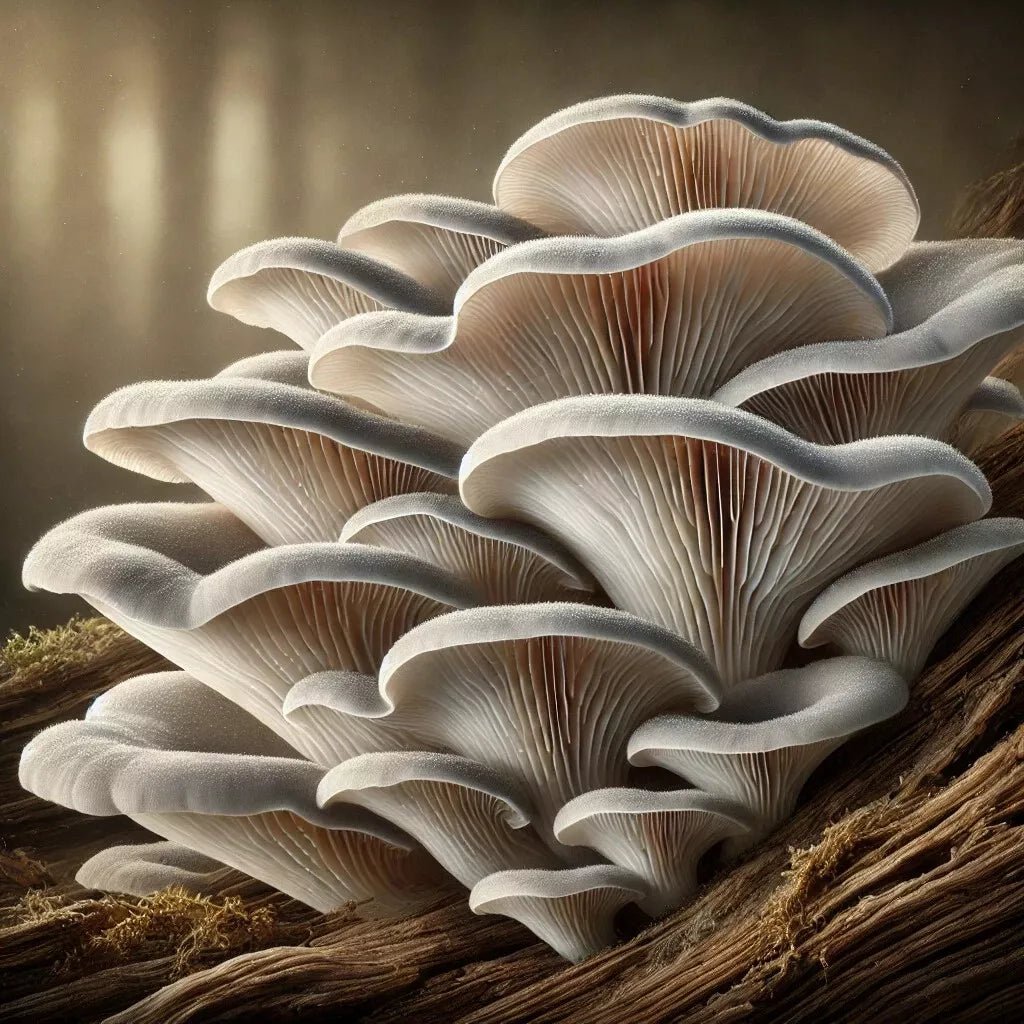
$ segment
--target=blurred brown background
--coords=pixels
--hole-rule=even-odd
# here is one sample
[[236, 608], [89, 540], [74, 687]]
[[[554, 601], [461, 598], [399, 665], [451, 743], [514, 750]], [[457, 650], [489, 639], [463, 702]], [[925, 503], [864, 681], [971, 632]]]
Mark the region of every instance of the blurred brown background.
[[581, 99], [619, 91], [657, 92], [685, 100], [721, 94], [748, 100], [778, 117], [810, 116], [835, 121], [892, 151], [917, 186], [924, 213], [921, 236], [939, 237], [960, 189], [1005, 162], [1009, 144], [1024, 128], [1024, 65], [1015, 4], [951, 4], [587, 3], [199, 2], [96, 3], [0, 0], [0, 325], [3, 488], [0, 540], [0, 629], [58, 622], [79, 603], [21, 591], [20, 564], [33, 539], [57, 520], [91, 505], [188, 493], [117, 470], [81, 449], [80, 429], [92, 404], [116, 387], [138, 379], [206, 375], [244, 354], [287, 345], [285, 339], [234, 323], [204, 306], [207, 276], [224, 257], [249, 242], [285, 233], [331, 237], [351, 210], [377, 197], [403, 191], [432, 191], [488, 199], [491, 175], [507, 145], [541, 116]]

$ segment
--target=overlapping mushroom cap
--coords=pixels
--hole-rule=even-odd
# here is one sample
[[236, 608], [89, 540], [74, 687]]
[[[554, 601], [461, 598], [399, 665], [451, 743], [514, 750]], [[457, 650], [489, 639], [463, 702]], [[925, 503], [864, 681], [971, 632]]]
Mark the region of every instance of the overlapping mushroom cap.
[[371, 914], [408, 913], [462, 884], [474, 912], [512, 915], [571, 960], [616, 940], [616, 912], [631, 901], [653, 916], [671, 911], [695, 889], [698, 866], [754, 843], [790, 813], [810, 772], [845, 739], [898, 712], [933, 643], [988, 578], [1024, 550], [1021, 520], [987, 519], [989, 487], [968, 454], [1024, 413], [1010, 358], [1024, 331], [1024, 241], [914, 243], [918, 205], [900, 165], [875, 145], [822, 121], [778, 121], [738, 101], [620, 96], [580, 104], [544, 120], [511, 146], [494, 179], [495, 205], [431, 194], [384, 198], [351, 215], [334, 242], [292, 238], [254, 244], [221, 264], [209, 286], [213, 308], [290, 337], [300, 350], [249, 357], [202, 381], [157, 381], [116, 391], [89, 416], [85, 444], [107, 460], [161, 480], [195, 482], [215, 503], [111, 506], [78, 516], [50, 531], [28, 555], [23, 578], [30, 587], [78, 594], [185, 670], [121, 683], [81, 721], [48, 729], [24, 750], [21, 778], [31, 790], [91, 814], [127, 813], [173, 843], [107, 850], [82, 866], [82, 883], [136, 892], [174, 881], [197, 888], [216, 863], [243, 869], [322, 910], [355, 899]]

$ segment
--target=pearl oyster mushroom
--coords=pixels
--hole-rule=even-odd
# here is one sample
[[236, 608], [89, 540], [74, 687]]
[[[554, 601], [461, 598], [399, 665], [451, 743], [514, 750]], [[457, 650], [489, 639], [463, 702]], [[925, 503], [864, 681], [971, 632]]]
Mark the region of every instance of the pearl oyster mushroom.
[[[871, 436], [910, 433], [946, 439], [951, 436], [958, 417], [970, 407], [990, 371], [1024, 340], [1024, 243], [1007, 241], [994, 252], [991, 245], [966, 240], [920, 254], [913, 250], [906, 259], [919, 270], [911, 275], [899, 262], [888, 274], [897, 323], [909, 321], [912, 325], [887, 337], [882, 345], [857, 341], [825, 341], [772, 355], [748, 367], [714, 393], [715, 400], [751, 410], [808, 439], [832, 445]], [[936, 308], [945, 296], [937, 293], [929, 275], [919, 284], [920, 263], [933, 274], [944, 262], [955, 265], [966, 286]], [[991, 398], [1013, 399], [1006, 393]]]
[[677, 632], [711, 656], [727, 685], [779, 667], [800, 615], [817, 591], [855, 564], [984, 515], [992, 499], [978, 467], [946, 444], [922, 438], [882, 438], [833, 447], [808, 443], [761, 418], [708, 401], [647, 396], [591, 396], [549, 403], [513, 416], [482, 435], [467, 452], [461, 469], [462, 500], [478, 514], [519, 518], [551, 533], [589, 567], [615, 605]]
[[993, 575], [1024, 553], [1024, 518], [989, 518], [952, 529], [917, 546], [865, 564], [837, 580], [817, 596], [802, 617], [799, 628], [800, 645], [810, 648], [832, 643], [845, 653], [886, 660], [910, 682], [917, 677], [936, 641]]
[[877, 146], [834, 125], [806, 119], [780, 122], [744, 103], [722, 97], [686, 103], [655, 96], [617, 95], [581, 103], [545, 118], [513, 143], [497, 170], [493, 188], [497, 205], [555, 234], [619, 235], [685, 212], [717, 207], [765, 209], [800, 219], [828, 235], [872, 268], [886, 267], [902, 254], [916, 232], [920, 213], [912, 187], [897, 162]]
[[221, 862], [176, 843], [164, 840], [159, 842], [115, 846], [102, 850], [83, 863], [75, 875], [75, 880], [85, 888], [143, 896], [171, 887], [179, 888], [191, 893], [202, 894], [210, 890], [214, 877], [226, 867]]
[[394, 751], [361, 755], [332, 768], [319, 783], [318, 800], [321, 807], [328, 808], [344, 803], [365, 807], [399, 827], [419, 841], [449, 873], [469, 889], [486, 876], [509, 867], [544, 868], [558, 866], [558, 860], [530, 825], [532, 811], [515, 786], [509, 786], [506, 775], [463, 757], [431, 752]]
[[556, 398], [595, 393], [644, 393], [705, 397], [747, 364], [779, 350], [827, 338], [879, 338], [892, 325], [889, 304], [876, 279], [826, 236], [795, 220], [757, 210], [712, 210], [679, 216], [615, 238], [547, 238], [518, 245], [488, 260], [468, 276], [455, 298], [454, 312], [450, 318], [390, 312], [353, 317], [327, 332], [314, 347], [309, 379], [319, 388], [356, 397], [467, 446], [487, 428], [518, 411]]
[[474, 886], [469, 897], [469, 907], [475, 914], [499, 914], [519, 921], [566, 959], [577, 962], [616, 942], [615, 916], [623, 907], [644, 897], [645, 891], [641, 881], [623, 869], [608, 865], [593, 865], [574, 868], [552, 869], [521, 869], [497, 872], [483, 879]]
[[364, 508], [350, 518], [341, 532], [341, 541], [378, 545], [406, 552], [444, 567], [474, 585], [490, 604], [519, 603], [543, 600], [586, 600], [592, 596], [597, 584], [582, 564], [546, 534], [521, 523], [477, 516], [453, 496], [431, 493], [415, 493], [384, 499]]
[[53, 529], [39, 541], [26, 560], [23, 577], [29, 588], [78, 594], [130, 633], [241, 707], [312, 760], [328, 766], [354, 754], [399, 742], [386, 727], [310, 706], [285, 717], [282, 704], [292, 686], [309, 676], [331, 670], [374, 674], [392, 643], [411, 627], [442, 611], [477, 603], [473, 589], [449, 573], [406, 554], [362, 545], [302, 544], [265, 548], [247, 528], [216, 505], [157, 504], [113, 506], [82, 514]]
[[[245, 870], [321, 909], [366, 899], [368, 913], [408, 914], [462, 882], [474, 911], [515, 916], [571, 960], [615, 941], [615, 913], [629, 901], [659, 915], [688, 898], [699, 857], [721, 858], [757, 841], [791, 812], [808, 773], [848, 737], [897, 712], [928, 649], [986, 578], [1018, 551], [1019, 521], [983, 520], [992, 499], [980, 469], [965, 457], [1024, 412], [1016, 373], [1024, 319], [1021, 241], [914, 242], [918, 202], [897, 161], [871, 143], [818, 120], [778, 121], [738, 101], [620, 96], [583, 103], [544, 120], [512, 146], [494, 178], [495, 206], [430, 194], [385, 198], [353, 214], [334, 242], [280, 238], [245, 248], [215, 271], [207, 297], [214, 308], [289, 336], [300, 349], [245, 358], [207, 380], [139, 384], [102, 401], [86, 427], [86, 445], [110, 461], [164, 480], [196, 482], [217, 504], [161, 503], [100, 508], [55, 527], [28, 555], [26, 585], [80, 596], [189, 672], [120, 684], [85, 719], [46, 731], [26, 748], [22, 778], [33, 790], [91, 813], [128, 812], [176, 847], [111, 848], [81, 869], [92, 884], [142, 891], [174, 877], [199, 887], [210, 858]], [[667, 768], [697, 788], [663, 792]]]
[[442, 314], [447, 310], [444, 298], [389, 265], [322, 240], [303, 238], [282, 238], [261, 242], [238, 251], [219, 266], [210, 282], [207, 295], [209, 305], [249, 325], [277, 330], [307, 350], [327, 329], [347, 317], [373, 310], [396, 309]]
[[740, 806], [749, 814], [750, 830], [726, 843], [734, 853], [746, 848], [791, 814], [804, 783], [819, 764], [851, 736], [896, 714], [906, 705], [907, 684], [892, 666], [867, 658], [840, 657], [817, 662], [805, 668], [780, 671], [746, 681], [732, 689], [715, 712], [704, 717], [675, 715], [658, 716], [640, 726], [629, 739], [629, 759], [634, 765], [664, 767], [708, 793], [716, 794]]
[[240, 373], [232, 367], [209, 380], [144, 382], [115, 391], [92, 411], [85, 426], [85, 446], [112, 463], [162, 481], [195, 483], [214, 499], [230, 509], [270, 545], [335, 540], [348, 517], [363, 506], [392, 495], [412, 491], [455, 491], [461, 449], [442, 439], [311, 389], [309, 385], [266, 379], [267, 375], [287, 376], [296, 368], [275, 354], [263, 370], [251, 359]]
[[538, 237], [539, 229], [493, 206], [450, 196], [411, 194], [385, 198], [360, 209], [347, 220], [338, 234], [337, 243], [342, 249], [359, 252], [394, 267], [450, 302], [464, 279], [473, 269], [510, 245]]
[[363, 911], [371, 916], [392, 916], [406, 912], [410, 900], [418, 906], [436, 899], [444, 884], [444, 875], [408, 835], [363, 808], [343, 805], [325, 812], [316, 805], [316, 788], [323, 770], [294, 754], [284, 742], [237, 706], [182, 672], [142, 675], [120, 684], [94, 702], [84, 720], [61, 723], [43, 731], [24, 748], [18, 778], [29, 792], [90, 815], [124, 814], [159, 835], [247, 873], [324, 912], [352, 902], [371, 901]]
[[729, 837], [744, 837], [750, 830], [746, 812], [740, 805], [698, 789], [651, 792], [643, 789], [611, 788], [584, 793], [561, 808], [554, 822], [555, 837], [563, 844], [590, 846], [608, 860], [642, 879], [647, 893], [638, 903], [650, 916], [659, 916], [681, 905], [697, 888], [697, 863], [716, 844]]

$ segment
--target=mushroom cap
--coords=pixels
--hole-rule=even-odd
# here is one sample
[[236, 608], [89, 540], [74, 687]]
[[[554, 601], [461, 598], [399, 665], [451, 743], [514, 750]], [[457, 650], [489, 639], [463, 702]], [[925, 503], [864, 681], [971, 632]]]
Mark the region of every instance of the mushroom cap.
[[[908, 309], [913, 309], [912, 325], [878, 343], [858, 341], [825, 341], [772, 354], [748, 366], [714, 393], [715, 400], [759, 413], [811, 440], [834, 444], [886, 433], [911, 433], [945, 438], [987, 374], [1024, 340], [1024, 243], [1012, 242], [995, 253], [968, 240], [961, 242], [962, 252], [945, 246], [946, 259], [910, 260], [924, 278], [918, 287], [927, 297], [922, 301], [909, 283], [902, 288], [900, 316], [906, 319]], [[944, 271], [969, 280], [967, 286], [954, 292], [946, 303], [935, 308], [931, 275], [941, 277]], [[925, 308], [931, 312], [921, 321], [916, 314]]]
[[[314, 348], [309, 377], [318, 387], [357, 397], [465, 445], [493, 424], [525, 407], [576, 394], [638, 392], [705, 396], [747, 364], [777, 350], [827, 338], [882, 337], [892, 323], [888, 302], [876, 280], [833, 241], [798, 221], [761, 210], [731, 210], [691, 212], [616, 238], [548, 238], [519, 244], [489, 259], [470, 274], [459, 289], [450, 318], [388, 312], [353, 317], [326, 333]], [[417, 378], [418, 388], [409, 391], [409, 376]]]
[[953, 426], [949, 442], [972, 457], [999, 436], [1024, 418], [1024, 396], [1013, 382], [996, 377], [990, 376], [985, 378], [975, 391]]
[[697, 863], [710, 848], [726, 837], [744, 835], [750, 831], [750, 819], [742, 807], [724, 798], [695, 789], [656, 792], [629, 788], [611, 788], [588, 792], [570, 801], [557, 813], [553, 828], [559, 843], [589, 846], [613, 863], [643, 879], [649, 894], [639, 905], [654, 917], [676, 907], [697, 888]]
[[418, 282], [450, 300], [467, 274], [482, 262], [507, 246], [537, 237], [541, 232], [533, 226], [491, 205], [465, 199], [439, 195], [409, 194], [380, 199], [362, 208], [350, 217], [338, 233], [337, 244], [344, 249], [358, 251], [396, 268]]
[[759, 207], [799, 218], [831, 236], [873, 268], [889, 265], [903, 253], [918, 227], [919, 209], [914, 192], [900, 165], [879, 147], [834, 125], [812, 120], [778, 121], [748, 105], [722, 97], [686, 103], [655, 96], [619, 95], [583, 102], [545, 118], [511, 145], [495, 175], [494, 194], [498, 205], [552, 233], [619, 234], [697, 207]]
[[348, 519], [339, 538], [342, 542], [373, 544], [404, 551], [439, 565], [460, 575], [496, 604], [587, 596], [597, 587], [586, 568], [560, 544], [541, 531], [519, 522], [481, 517], [472, 512], [454, 496], [423, 492], [398, 495], [369, 504]]
[[126, 814], [151, 831], [247, 873], [324, 912], [352, 900], [374, 900], [370, 914], [391, 914], [434, 898], [443, 882], [435, 865], [407, 834], [364, 808], [349, 805], [320, 810], [315, 791], [323, 769], [288, 752], [284, 742], [241, 709], [183, 672], [168, 672], [137, 677], [116, 686], [92, 704], [85, 720], [57, 724], [36, 735], [23, 751], [18, 778], [28, 791], [87, 814]]
[[[463, 459], [460, 486], [463, 502], [478, 514], [522, 519], [553, 534], [589, 568], [616, 606], [675, 630], [714, 657], [727, 683], [778, 667], [813, 592], [859, 562], [985, 514], [992, 498], [979, 468], [946, 444], [917, 437], [886, 437], [837, 446], [811, 444], [755, 415], [707, 401], [633, 395], [569, 398], [519, 413], [480, 436]], [[841, 528], [846, 542], [840, 546], [832, 539]]]
[[408, 632], [394, 644], [382, 662], [376, 708], [369, 699], [352, 713], [381, 716], [502, 773], [530, 795], [538, 831], [551, 843], [550, 823], [561, 804], [582, 791], [626, 781], [626, 739], [635, 726], [660, 710], [687, 709], [709, 710], [717, 706], [719, 684], [714, 670], [702, 654], [672, 632], [615, 609], [559, 603], [484, 607], [441, 617]]
[[845, 653], [885, 659], [897, 667], [908, 680], [916, 677], [936, 640], [992, 576], [1024, 552], [1024, 518], [988, 518], [949, 530], [921, 544], [859, 566], [830, 585], [815, 598], [802, 617], [797, 635], [802, 646], [810, 648], [836, 642]]
[[403, 553], [353, 544], [309, 544], [263, 549], [251, 531], [212, 505], [165, 504], [113, 506], [82, 514], [49, 531], [28, 554], [23, 576], [27, 587], [78, 594], [129, 632], [245, 709], [311, 759], [328, 765], [356, 753], [394, 743], [390, 725], [364, 722], [321, 708], [309, 708], [293, 719], [283, 714], [282, 703], [292, 686], [309, 676], [329, 669], [375, 674], [386, 650], [401, 633], [441, 610], [475, 603], [474, 589], [440, 568]]
[[393, 751], [361, 755], [337, 766], [325, 775], [318, 788], [318, 799], [325, 808], [341, 801], [361, 805], [390, 821], [417, 839], [452, 875], [469, 888], [491, 872], [514, 867], [553, 867], [559, 863], [530, 825], [532, 812], [520, 791], [500, 773], [474, 761], [451, 754], [414, 751]]
[[288, 349], [279, 351], [266, 352], [242, 358], [228, 365], [218, 372], [214, 377], [224, 379], [251, 379], [281, 383], [302, 388], [309, 388], [308, 375], [309, 354], [305, 351]]
[[803, 785], [817, 765], [850, 736], [899, 712], [907, 702], [907, 684], [891, 665], [869, 658], [839, 657], [809, 664], [806, 668], [782, 670], [744, 682], [731, 690], [715, 714], [701, 718], [690, 715], [662, 715], [642, 724], [629, 739], [629, 760], [636, 766], [658, 765], [671, 771], [704, 790], [741, 804], [750, 815], [752, 830], [748, 835], [731, 840], [728, 846], [734, 853], [760, 838], [791, 813]]
[[577, 868], [508, 870], [497, 872], [484, 878], [473, 887], [469, 899], [470, 909], [477, 914], [499, 914], [517, 919], [567, 960], [579, 961], [615, 941], [614, 916], [622, 907], [646, 896], [643, 883], [629, 872], [612, 865], [591, 865]]
[[441, 297], [390, 266], [322, 240], [305, 238], [278, 238], [247, 246], [224, 261], [213, 274], [206, 296], [210, 306], [251, 326], [274, 328], [308, 350], [327, 329], [348, 316], [372, 310], [392, 308], [443, 314], [446, 305]]
[[75, 875], [76, 882], [84, 888], [142, 896], [171, 887], [177, 887], [193, 893], [204, 893], [210, 890], [212, 879], [225, 868], [219, 861], [175, 843], [166, 841], [116, 846], [102, 850], [85, 861]]
[[335, 540], [346, 518], [368, 502], [408, 490], [453, 490], [463, 449], [421, 429], [401, 424], [310, 388], [246, 376], [218, 376], [207, 380], [146, 382], [120, 389], [99, 403], [86, 421], [85, 446], [114, 464], [166, 482], [194, 482], [272, 544]]

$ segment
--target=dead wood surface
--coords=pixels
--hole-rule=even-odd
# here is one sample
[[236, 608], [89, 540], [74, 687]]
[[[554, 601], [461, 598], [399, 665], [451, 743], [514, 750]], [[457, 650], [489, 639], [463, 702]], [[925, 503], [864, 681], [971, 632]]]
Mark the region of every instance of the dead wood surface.
[[[98, 899], [69, 881], [84, 852], [129, 838], [135, 828], [121, 819], [89, 819], [52, 808], [20, 792], [13, 777], [21, 744], [43, 724], [79, 715], [92, 697], [120, 678], [161, 667], [159, 659], [114, 630], [94, 657], [11, 672], [0, 683], [0, 786], [7, 924], [0, 923], [0, 1021], [100, 1021], [148, 1024], [200, 1021], [460, 1022], [464, 1024], [716, 1022], [982, 1022], [1024, 1020], [1024, 608], [1019, 562], [994, 580], [941, 643], [903, 714], [843, 748], [811, 780], [798, 813], [735, 868], [714, 875], [691, 904], [613, 949], [575, 967], [567, 966], [512, 921], [474, 916], [459, 902], [401, 922], [358, 922], [350, 914], [318, 915], [229, 871], [209, 907], [194, 914], [247, 913], [261, 925], [214, 936], [183, 965], [180, 932], [151, 933], [116, 947], [109, 939], [125, 916], [153, 914], [146, 901]], [[1005, 436], [978, 460], [994, 487], [994, 514], [1024, 515], [1024, 426]]]

